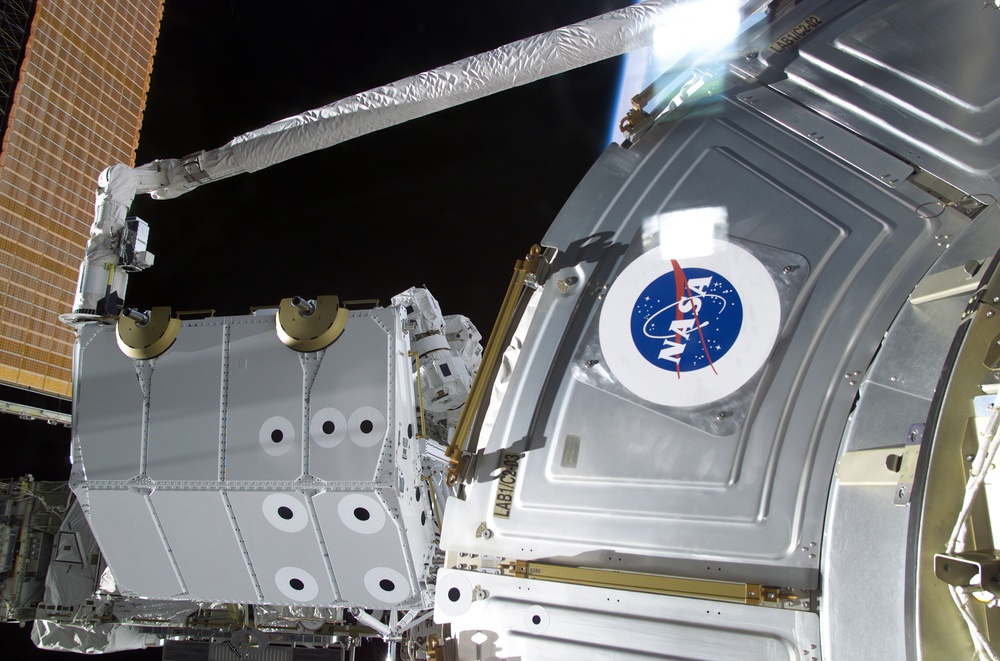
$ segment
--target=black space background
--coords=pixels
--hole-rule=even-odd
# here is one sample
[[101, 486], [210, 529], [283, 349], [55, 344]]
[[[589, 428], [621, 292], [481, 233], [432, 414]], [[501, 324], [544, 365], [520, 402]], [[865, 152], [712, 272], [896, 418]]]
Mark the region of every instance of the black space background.
[[[488, 336], [514, 263], [541, 237], [563, 203], [606, 145], [621, 62], [610, 61], [520, 88], [374, 134], [249, 175], [218, 182], [171, 201], [136, 200], [131, 212], [150, 222], [154, 268], [132, 277], [126, 302], [140, 309], [167, 304], [175, 310], [214, 308], [218, 314], [243, 314], [253, 305], [275, 304], [283, 297], [337, 294], [343, 299], [379, 298], [382, 302], [413, 285], [426, 285], [439, 300], [444, 314], [464, 313]], [[571, 0], [468, 3], [419, 1], [403, 3], [241, 0], [166, 0], [136, 163], [216, 148], [234, 136], [276, 120], [434, 67], [629, 4], [620, 0]], [[4, 453], [0, 476], [15, 477], [30, 472], [39, 480], [64, 480], [68, 475], [69, 430], [0, 414]], [[36, 650], [27, 638], [30, 628], [0, 625], [0, 657], [7, 659], [67, 659], [67, 655]], [[113, 654], [112, 659], [159, 659], [160, 649]], [[356, 657], [384, 659], [385, 650], [374, 644]]]

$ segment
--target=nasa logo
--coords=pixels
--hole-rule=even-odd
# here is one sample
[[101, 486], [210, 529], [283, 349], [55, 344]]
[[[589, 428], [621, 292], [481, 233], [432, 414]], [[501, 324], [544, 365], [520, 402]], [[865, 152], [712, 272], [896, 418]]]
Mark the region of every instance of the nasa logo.
[[674, 259], [657, 249], [647, 251], [622, 270], [608, 292], [599, 318], [599, 343], [608, 368], [619, 383], [640, 398], [660, 405], [684, 407], [700, 406], [731, 394], [751, 379], [768, 359], [778, 335], [781, 316], [780, 300], [773, 280], [759, 260], [742, 247], [712, 238], [709, 254]]
[[711, 270], [702, 268], [684, 268], [675, 260], [671, 260], [672, 270], [657, 278], [641, 292], [633, 307], [631, 317], [631, 337], [638, 351], [648, 362], [659, 368], [675, 372], [678, 378], [684, 373], [707, 369], [717, 374], [715, 363], [730, 351], [739, 336], [743, 321], [742, 301], [734, 286], [724, 276]]

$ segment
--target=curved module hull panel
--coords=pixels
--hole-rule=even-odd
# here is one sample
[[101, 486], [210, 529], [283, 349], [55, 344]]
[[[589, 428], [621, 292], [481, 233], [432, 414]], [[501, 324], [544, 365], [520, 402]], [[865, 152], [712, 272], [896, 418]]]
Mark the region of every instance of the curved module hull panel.
[[[580, 278], [572, 293], [546, 288], [508, 390], [509, 406], [485, 446], [480, 477], [497, 467], [503, 452], [521, 451], [516, 497], [508, 518], [486, 519], [495, 537], [477, 542], [474, 550], [526, 559], [610, 551], [643, 558], [629, 568], [710, 578], [732, 578], [811, 589], [818, 587], [823, 518], [843, 427], [858, 392], [856, 380], [844, 376], [863, 373], [912, 287], [943, 250], [934, 236], [959, 230], [965, 219], [917, 217], [912, 199], [924, 192], [904, 183], [892, 190], [786, 132], [734, 98], [723, 98], [705, 109], [707, 116], [656, 129], [628, 151], [613, 146], [579, 188], [544, 243], [559, 250], [552, 279]], [[711, 247], [738, 246], [755, 270], [748, 276], [741, 265], [673, 255], [674, 233], [699, 231], [682, 220], [687, 209], [717, 208], [726, 219]], [[456, 543], [492, 509], [497, 484], [485, 479], [471, 487], [468, 501], [450, 505], [444, 543]], [[729, 310], [742, 304], [745, 317], [735, 339], [715, 339], [712, 330], [732, 322], [698, 301], [720, 296]], [[691, 281], [723, 277], [735, 293], [691, 290]], [[649, 295], [665, 325], [680, 331], [656, 332], [644, 306]], [[672, 261], [688, 274], [688, 293], [676, 298]], [[630, 363], [622, 347], [641, 335], [642, 344], [658, 343], [658, 352], [637, 348]], [[722, 357], [684, 368], [690, 353], [712, 354], [718, 346]], [[694, 388], [710, 389], [710, 402], [685, 405]], [[685, 306], [705, 311], [699, 320], [677, 313]], [[620, 192], [605, 205], [597, 197], [613, 186]], [[760, 328], [767, 318], [779, 322], [776, 335]], [[648, 257], [663, 268], [643, 271], [639, 261]], [[760, 293], [766, 286], [780, 293], [767, 299]], [[767, 307], [755, 321], [755, 305]], [[666, 274], [668, 287], [655, 283]]]

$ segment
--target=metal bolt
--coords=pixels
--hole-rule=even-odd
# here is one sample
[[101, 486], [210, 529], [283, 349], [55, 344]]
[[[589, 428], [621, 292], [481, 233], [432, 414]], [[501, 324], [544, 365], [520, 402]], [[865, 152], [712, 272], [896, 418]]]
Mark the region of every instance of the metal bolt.
[[995, 315], [995, 311], [991, 310], [988, 310], [986, 313], [986, 317], [989, 318], [993, 317]]
[[482, 533], [482, 537], [487, 540], [492, 538], [494, 534], [490, 529], [486, 528], [487, 529], [484, 529]]
[[992, 302], [996, 304], [999, 303], [1000, 303], [1000, 296], [995, 296], [992, 298]]
[[579, 278], [575, 276], [571, 276], [564, 279], [558, 280], [556, 284], [559, 290], [563, 293], [567, 293], [572, 286], [578, 282]]
[[588, 368], [592, 368], [598, 364], [599, 364], [599, 361], [595, 359], [590, 359], [585, 362], [585, 366]]
[[799, 269], [799, 265], [787, 265], [783, 267], [782, 272], [784, 274], [790, 274]]
[[858, 385], [856, 384], [858, 383], [854, 380], [852, 380], [848, 383], [852, 386]]
[[974, 460], [974, 458], [975, 458], [973, 454], [969, 454], [965, 455], [965, 460], [970, 462]]
[[722, 420], [724, 420], [729, 417], [730, 413], [727, 411], [720, 411], [717, 415], [717, 419], [721, 421]]
[[756, 59], [759, 56], [759, 52], [755, 49], [749, 51], [744, 55], [745, 59], [750, 60]]

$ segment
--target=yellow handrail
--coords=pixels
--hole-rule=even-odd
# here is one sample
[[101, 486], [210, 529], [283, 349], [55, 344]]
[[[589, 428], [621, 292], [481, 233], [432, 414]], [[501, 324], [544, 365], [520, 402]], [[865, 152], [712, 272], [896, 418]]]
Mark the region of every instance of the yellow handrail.
[[516, 262], [513, 274], [485, 350], [483, 358], [475, 376], [451, 441], [445, 453], [450, 462], [446, 481], [449, 486], [455, 486], [460, 480], [465, 468], [465, 447], [472, 427], [484, 403], [486, 392], [496, 375], [500, 360], [506, 347], [511, 329], [516, 320], [515, 316], [527, 276], [536, 273], [541, 262], [541, 247], [537, 244], [532, 246], [525, 258]]

